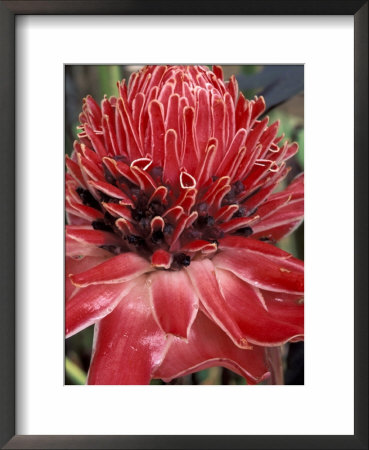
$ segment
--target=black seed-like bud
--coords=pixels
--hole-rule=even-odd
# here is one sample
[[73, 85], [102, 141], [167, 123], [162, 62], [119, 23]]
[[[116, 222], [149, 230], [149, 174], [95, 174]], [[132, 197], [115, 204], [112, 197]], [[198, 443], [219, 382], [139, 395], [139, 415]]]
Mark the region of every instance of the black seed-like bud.
[[104, 249], [116, 255], [120, 254], [121, 252], [121, 247], [112, 245], [103, 245], [99, 247], [103, 249]]
[[163, 205], [157, 201], [152, 201], [154, 202], [151, 202], [148, 209], [151, 216], [161, 216], [165, 209]]
[[173, 232], [174, 228], [171, 224], [167, 223], [166, 225], [165, 223], [164, 230], [163, 229], [164, 233], [164, 234], [169, 235], [171, 235]]
[[199, 216], [207, 216], [208, 204], [204, 202], [197, 204], [197, 209]]
[[137, 209], [132, 209], [132, 217], [135, 221], [139, 222], [144, 216], [145, 218], [145, 214], [143, 210], [139, 208], [135, 208]]
[[253, 234], [253, 231], [251, 227], [245, 227], [237, 230], [235, 234], [238, 235], [242, 236], [247, 237]]
[[116, 218], [108, 212], [105, 212], [104, 216], [104, 220], [106, 224], [111, 226], [115, 224]]
[[183, 253], [178, 253], [174, 255], [174, 261], [178, 264], [186, 267], [190, 265], [191, 260], [190, 256], [187, 255]]
[[213, 227], [203, 233], [203, 238], [206, 240], [218, 240], [224, 237], [224, 231], [217, 227]]
[[215, 221], [213, 217], [208, 215], [203, 215], [205, 216], [199, 216], [196, 222], [196, 223], [199, 228], [212, 227], [215, 223]]
[[144, 229], [146, 231], [148, 228], [149, 230], [150, 224], [150, 219], [146, 217], [142, 217], [144, 218], [140, 219], [139, 223], [140, 227]]
[[92, 195], [88, 190], [81, 188], [83, 187], [78, 187], [76, 190], [82, 201], [82, 202], [85, 206], [89, 206], [95, 209], [101, 210], [100, 209], [100, 205], [99, 203]]
[[164, 241], [164, 235], [162, 231], [160, 230], [158, 230], [153, 232], [151, 239], [153, 243], [158, 244]]
[[244, 207], [240, 207], [238, 211], [236, 211], [232, 217], [232, 218], [236, 218], [245, 217], [246, 215], [246, 209]]
[[141, 237], [136, 235], [130, 235], [126, 237], [129, 243], [137, 247], [145, 244], [145, 240]]
[[237, 182], [232, 185], [233, 189], [235, 195], [238, 195], [240, 193], [244, 190], [244, 186], [242, 182], [239, 179]]
[[125, 162], [123, 163], [129, 164], [129, 161], [127, 157], [123, 155], [115, 155], [111, 157], [116, 161]]
[[113, 232], [113, 230], [111, 226], [106, 224], [105, 222], [101, 220], [96, 220], [98, 221], [93, 221], [91, 225], [92, 225], [93, 229], [102, 231]]
[[105, 180], [109, 183], [114, 185], [116, 184], [116, 180], [115, 179], [111, 173], [105, 165], [103, 163], [103, 169]]
[[119, 203], [120, 200], [116, 198], [110, 196], [104, 193], [100, 193], [100, 196], [101, 202], [108, 203]]
[[151, 171], [151, 176], [155, 179], [161, 178], [163, 171], [162, 167], [156, 166]]

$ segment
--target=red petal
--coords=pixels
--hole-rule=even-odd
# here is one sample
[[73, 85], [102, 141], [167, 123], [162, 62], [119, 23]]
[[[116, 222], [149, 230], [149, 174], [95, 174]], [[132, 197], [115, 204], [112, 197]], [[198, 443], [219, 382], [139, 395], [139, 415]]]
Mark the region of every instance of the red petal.
[[213, 96], [212, 101], [212, 136], [218, 140], [218, 150], [215, 156], [215, 163], [217, 167], [222, 160], [224, 155], [225, 135], [225, 121], [226, 111], [225, 104], [222, 98], [218, 96]]
[[179, 219], [184, 213], [183, 208], [180, 206], [174, 206], [166, 211], [163, 215], [163, 217], [165, 217], [171, 222], [176, 223]]
[[257, 98], [255, 96], [255, 101], [252, 101], [253, 105], [252, 111], [252, 115], [251, 126], [253, 122], [253, 121], [262, 114], [265, 110], [266, 104], [265, 106], [265, 101], [263, 97], [264, 96], [261, 96]]
[[265, 231], [261, 231], [257, 233], [254, 233], [252, 237], [256, 239], [263, 238], [267, 238], [273, 242], [277, 242], [284, 237], [290, 234], [299, 227], [301, 223], [301, 218], [299, 220], [282, 225], [270, 228]]
[[245, 129], [240, 129], [236, 134], [224, 157], [224, 158], [219, 166], [216, 171], [216, 175], [228, 175], [226, 169], [230, 161], [232, 161], [237, 155], [241, 147], [243, 146], [246, 139], [247, 133]]
[[124, 236], [127, 236], [132, 234], [136, 234], [136, 230], [132, 223], [129, 221], [123, 218], [120, 218], [115, 221], [115, 224], [119, 230], [123, 233]]
[[71, 213], [84, 219], [91, 221], [101, 219], [105, 216], [99, 211], [93, 208], [74, 201], [67, 197], [66, 200], [66, 210]]
[[106, 251], [102, 248], [96, 247], [95, 245], [87, 244], [74, 240], [70, 238], [66, 238], [66, 256], [71, 257], [78, 257], [85, 256], [102, 258], [103, 260], [108, 254], [111, 258], [111, 253]]
[[286, 232], [291, 232], [303, 220], [304, 212], [304, 199], [296, 199], [298, 200], [293, 200], [277, 209], [274, 213], [268, 215], [268, 217], [256, 224], [253, 228], [255, 235], [262, 236], [267, 236], [271, 235], [273, 238], [273, 229], [279, 227], [286, 227]]
[[148, 384], [155, 369], [161, 362], [170, 341], [160, 329], [153, 318], [148, 299], [148, 289], [146, 283], [146, 277], [142, 277], [136, 280], [136, 285], [127, 296], [114, 310], [114, 311], [99, 322], [95, 327], [95, 345], [88, 377], [88, 384], [111, 385], [131, 385]]
[[230, 204], [232, 205], [227, 205], [219, 209], [217, 213], [214, 216], [217, 222], [223, 222], [229, 221], [232, 217], [239, 209], [239, 205], [237, 204]]
[[157, 187], [154, 181], [150, 175], [149, 174], [138, 167], [132, 165], [131, 170], [132, 172], [135, 176], [138, 182], [141, 189], [151, 196], [151, 195], [155, 190]]
[[131, 209], [124, 205], [115, 203], [110, 203], [102, 202], [102, 205], [106, 211], [110, 213], [113, 217], [123, 218], [128, 221], [132, 221], [132, 213]]
[[235, 218], [223, 223], [219, 225], [219, 228], [226, 233], [237, 230], [237, 229], [246, 227], [253, 223], [259, 219], [259, 216], [251, 216], [249, 217], [245, 217]]
[[66, 165], [68, 169], [69, 174], [70, 173], [80, 186], [85, 187], [86, 187], [85, 184], [81, 170], [78, 164], [71, 159], [67, 154], [66, 157]]
[[304, 196], [304, 173], [301, 173], [301, 174], [294, 178], [294, 179], [290, 184], [282, 193], [288, 193], [292, 194], [292, 198], [294, 199], [301, 198]]
[[172, 254], [161, 249], [157, 249], [153, 254], [151, 258], [151, 263], [154, 267], [159, 268], [169, 269], [172, 263], [173, 258]]
[[[254, 127], [249, 131], [246, 141], [245, 145], [248, 150], [249, 155], [253, 150], [259, 141], [269, 121], [268, 116], [261, 121], [256, 123]], [[262, 146], [260, 146], [260, 151], [262, 150]]]
[[290, 194], [286, 194], [278, 198], [264, 202], [262, 205], [257, 208], [257, 213], [260, 217], [260, 221], [262, 221], [275, 212], [281, 207], [287, 204], [291, 199], [291, 195]]
[[69, 276], [72, 273], [79, 273], [85, 271], [94, 266], [100, 263], [105, 260], [107, 256], [110, 257], [110, 253], [99, 249], [101, 251], [101, 255], [98, 257], [89, 256], [85, 256], [81, 258], [73, 258], [66, 255], [65, 262], [65, 294], [66, 302], [71, 296], [71, 295], [79, 289], [71, 283]]
[[254, 347], [253, 350], [244, 350], [236, 347], [230, 339], [211, 321], [206, 317], [203, 313], [199, 312], [189, 334], [188, 342], [178, 338], [174, 338], [164, 360], [154, 374], [154, 378], [160, 378], [167, 382], [174, 378], [182, 376], [207, 368], [217, 366], [222, 366], [230, 369], [247, 379], [248, 383], [253, 384], [261, 381], [269, 375], [264, 356], [264, 349], [260, 347]]
[[223, 250], [226, 249], [244, 249], [257, 252], [269, 254], [276, 257], [287, 257], [291, 256], [289, 253], [276, 247], [271, 245], [264, 242], [249, 239], [237, 236], [227, 236], [219, 240], [219, 249]]
[[304, 307], [295, 303], [283, 303], [266, 298], [262, 296], [261, 292], [228, 271], [217, 269], [217, 275], [222, 292], [231, 314], [250, 342], [258, 345], [269, 346], [281, 345], [295, 337], [303, 335], [304, 331]]
[[122, 200], [127, 204], [133, 206], [132, 200], [123, 192], [119, 189], [111, 184], [106, 182], [96, 181], [98, 182], [92, 181], [88, 183], [95, 188], [111, 197], [116, 198]]
[[108, 155], [107, 154], [107, 153], [101, 138], [97, 135], [95, 131], [90, 128], [87, 124], [84, 124], [84, 128], [87, 135], [91, 142], [93, 147], [96, 152], [101, 158]]
[[133, 121], [132, 115], [125, 101], [121, 98], [119, 98], [117, 104], [117, 110], [119, 114], [124, 127], [126, 138], [127, 150], [131, 160], [137, 159], [143, 156], [141, 152], [140, 143], [140, 139], [137, 130], [136, 125]]
[[196, 179], [188, 173], [184, 171], [183, 170], [180, 174], [180, 184], [183, 189], [195, 188], [196, 186]]
[[166, 117], [166, 122], [165, 120], [166, 128], [167, 130], [171, 129], [175, 131], [176, 134], [180, 133], [179, 132], [179, 98], [178, 94], [172, 94], [169, 99], [167, 112]]
[[179, 156], [178, 147], [177, 135], [176, 130], [170, 129], [166, 132], [165, 139], [165, 144], [164, 149], [165, 153], [163, 173], [163, 180], [169, 184], [173, 184], [177, 182], [180, 170]]
[[202, 200], [204, 202], [210, 202], [210, 199], [214, 197], [215, 194], [225, 186], [229, 185], [230, 183], [230, 178], [227, 176], [223, 176], [213, 183], [211, 187], [208, 190]]
[[221, 293], [220, 288], [215, 273], [215, 268], [210, 260], [206, 259], [202, 261], [192, 261], [190, 265], [187, 269], [195, 289], [206, 311], [215, 323], [226, 332], [236, 345], [242, 348], [250, 348], [244, 334], [239, 328], [233, 317], [229, 314], [229, 310], [226, 302]]
[[178, 240], [183, 231], [187, 228], [191, 226], [198, 216], [198, 211], [194, 211], [188, 216], [185, 215], [181, 217], [181, 218], [178, 222], [173, 232], [171, 245], [170, 246], [170, 251], [176, 251], [179, 244]]
[[98, 246], [109, 245], [117, 245], [121, 244], [121, 240], [114, 234], [109, 232], [91, 229], [90, 227], [78, 226], [66, 226], [66, 237], [84, 244], [94, 245]]
[[254, 252], [260, 253], [270, 258], [281, 258], [290, 262], [288, 263], [292, 263], [296, 270], [304, 271], [304, 262], [295, 258], [289, 253], [285, 251], [267, 243], [249, 238], [240, 237], [236, 236], [227, 236], [219, 240], [219, 249], [223, 250], [226, 249], [243, 249]]
[[196, 133], [198, 144], [200, 154], [204, 153], [208, 140], [211, 135], [211, 115], [209, 94], [206, 89], [198, 89], [196, 97], [197, 97], [196, 104], [196, 116], [195, 120], [196, 124]]
[[262, 146], [261, 158], [264, 158], [268, 152], [271, 145], [275, 139], [277, 135], [280, 122], [276, 121], [268, 127], [260, 138], [260, 143]]
[[194, 133], [194, 108], [190, 107], [186, 107], [184, 110], [183, 115], [184, 130], [183, 131], [183, 142], [181, 159], [183, 167], [190, 173], [194, 174], [198, 164], [198, 160], [199, 154], [197, 143]]
[[127, 281], [137, 277], [144, 273], [152, 270], [150, 263], [148, 261], [134, 253], [129, 252], [118, 255], [84, 272], [70, 276], [72, 283], [81, 287], [87, 286], [92, 284], [119, 283]]
[[214, 65], [212, 68], [213, 73], [217, 76], [216, 77], [222, 80], [223, 80], [223, 71], [221, 66]]
[[150, 198], [148, 202], [148, 204], [149, 204], [154, 201], [161, 203], [165, 205], [166, 205], [166, 199], [168, 192], [168, 191], [167, 187], [163, 186], [158, 186], [153, 193]]
[[[236, 79], [234, 75], [232, 75], [229, 80], [228, 84], [227, 85], [228, 90], [232, 98], [234, 104], [236, 104], [236, 101], [238, 93], [238, 84]], [[236, 119], [236, 114], [235, 117]]]
[[156, 216], [150, 221], [151, 234], [156, 231], [163, 231], [165, 224], [165, 223], [162, 217], [160, 216]]
[[145, 112], [146, 112], [144, 108], [145, 102], [145, 96], [146, 95], [141, 92], [134, 97], [134, 99], [132, 105], [132, 109], [133, 121], [138, 124], [138, 131], [141, 147], [142, 148], [143, 148], [144, 138], [144, 116]]
[[200, 160], [196, 173], [197, 184], [199, 188], [200, 187], [207, 182], [212, 175], [213, 171], [213, 165], [217, 148], [217, 142], [214, 138], [210, 138], [207, 146], [205, 152], [205, 157], [203, 157], [202, 161]]
[[212, 253], [217, 250], [217, 245], [216, 243], [212, 243], [208, 241], [202, 240], [195, 240], [181, 247], [181, 251], [188, 252], [196, 252], [200, 251], [204, 254]]
[[112, 312], [117, 305], [132, 287], [131, 281], [126, 283], [94, 286], [93, 285], [80, 289], [66, 302], [65, 313], [65, 329], [66, 337], [69, 337], [88, 327]]
[[150, 121], [151, 131], [151, 135], [152, 149], [151, 153], [154, 161], [160, 166], [162, 167], [164, 159], [164, 135], [165, 131], [164, 124], [164, 117], [163, 119], [164, 112], [163, 105], [159, 102], [157, 100], [153, 100], [148, 107], [148, 112]]
[[268, 291], [264, 290], [260, 290], [261, 293], [266, 302], [270, 302], [287, 303], [297, 305], [295, 304], [300, 305], [304, 303], [304, 299], [302, 295], [303, 294], [292, 294], [277, 292]]
[[187, 274], [183, 271], [157, 271], [148, 278], [151, 283], [150, 287], [151, 301], [153, 306], [155, 318], [160, 327], [167, 333], [187, 338], [189, 330], [196, 316], [198, 308], [198, 300]]
[[269, 257], [260, 253], [244, 250], [233, 249], [231, 250], [227, 249], [217, 254], [212, 260], [215, 266], [221, 268], [231, 271], [239, 277], [256, 287], [277, 292], [300, 293], [304, 293], [304, 274], [291, 263], [287, 260], [274, 258]]

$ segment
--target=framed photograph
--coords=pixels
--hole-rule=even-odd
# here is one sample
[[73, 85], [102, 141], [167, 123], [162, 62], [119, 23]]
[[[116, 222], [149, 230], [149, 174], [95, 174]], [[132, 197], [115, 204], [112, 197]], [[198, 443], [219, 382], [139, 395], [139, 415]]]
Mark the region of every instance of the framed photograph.
[[148, 448], [367, 448], [367, 179], [367, 64], [368, 2], [299, 2], [299, 8], [289, 2], [259, 2], [171, 5], [160, 1], [150, 5], [124, 2], [5, 1], [0, 3], [1, 57], [1, 196], [6, 207], [2, 220], [1, 382], [1, 445], [5, 448]]
[[65, 69], [66, 121], [66, 281], [66, 384], [118, 385], [173, 384], [177, 385], [304, 384], [304, 276], [303, 265], [304, 159], [304, 65], [298, 65], [166, 65], [66, 65]]

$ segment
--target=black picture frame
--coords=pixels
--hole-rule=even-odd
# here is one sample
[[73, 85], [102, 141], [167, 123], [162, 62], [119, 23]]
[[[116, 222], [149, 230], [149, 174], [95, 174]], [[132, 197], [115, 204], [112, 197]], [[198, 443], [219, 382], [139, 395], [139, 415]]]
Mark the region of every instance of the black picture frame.
[[[187, 0], [183, 2], [167, 0], [146, 1], [142, 0], [61, 0], [25, 1], [0, 1], [0, 145], [1, 153], [0, 176], [0, 200], [4, 210], [0, 218], [0, 293], [0, 445], [7, 449], [43, 448], [90, 449], [98, 448], [183, 449], [227, 448], [232, 449], [250, 448], [255, 449], [368, 449], [368, 127], [368, 1], [362, 0], [230, 0], [226, 2], [219, 0]], [[303, 436], [299, 435], [273, 436], [129, 436], [45, 436], [15, 435], [16, 394], [15, 389], [15, 301], [16, 285], [22, 281], [15, 278], [15, 228], [16, 224], [15, 209], [15, 94], [15, 16], [22, 14], [85, 14], [89, 15], [118, 14], [194, 14], [217, 15], [350, 15], [354, 16], [355, 66], [354, 112], [355, 116], [354, 145], [355, 182], [354, 243], [354, 275], [355, 329], [354, 398], [355, 404], [354, 435]]]

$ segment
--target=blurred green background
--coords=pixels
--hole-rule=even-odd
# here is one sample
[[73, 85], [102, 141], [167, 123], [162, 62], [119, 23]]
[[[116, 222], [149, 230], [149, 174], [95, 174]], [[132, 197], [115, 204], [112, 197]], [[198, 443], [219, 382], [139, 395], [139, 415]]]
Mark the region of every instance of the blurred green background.
[[[279, 134], [285, 133], [285, 139], [299, 143], [299, 153], [288, 162], [292, 169], [284, 183], [285, 187], [298, 174], [304, 170], [304, 69], [302, 65], [222, 65], [225, 81], [233, 74], [237, 77], [240, 89], [248, 99], [256, 95], [263, 95], [266, 101], [267, 109], [265, 113], [270, 119], [270, 123], [280, 119]], [[98, 102], [105, 96], [117, 95], [117, 81], [124, 78], [128, 81], [130, 74], [142, 66], [92, 65], [65, 65], [65, 152], [70, 155], [73, 148], [73, 143], [77, 138], [78, 117], [81, 110], [83, 97], [89, 94]], [[93, 327], [89, 327], [65, 341], [65, 384], [85, 384], [90, 361], [93, 335]], [[227, 369], [219, 367], [215, 367], [173, 380], [169, 384], [185, 385], [195, 385], [246, 384], [243, 378]], [[304, 348], [303, 343], [285, 345], [282, 350], [284, 361], [286, 384], [304, 384]], [[304, 229], [303, 224], [292, 234], [281, 240], [277, 245], [299, 258], [304, 259]], [[168, 384], [159, 380], [153, 380], [150, 384]]]

